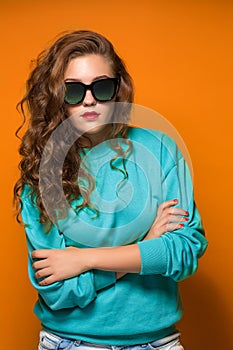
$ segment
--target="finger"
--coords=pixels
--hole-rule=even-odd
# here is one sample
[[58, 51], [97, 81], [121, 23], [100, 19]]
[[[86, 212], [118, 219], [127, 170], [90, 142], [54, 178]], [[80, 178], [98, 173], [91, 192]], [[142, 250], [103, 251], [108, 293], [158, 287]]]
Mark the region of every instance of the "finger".
[[166, 218], [166, 223], [179, 222], [186, 222], [190, 219], [186, 217], [182, 217], [175, 215], [169, 214], [171, 215], [168, 215], [164, 218]]
[[38, 285], [42, 286], [46, 286], [51, 284], [55, 282], [56, 282], [55, 276], [52, 275], [47, 277], [38, 283], [40, 284]]
[[47, 259], [44, 259], [37, 261], [32, 264], [32, 268], [35, 270], [38, 270], [43, 268], [48, 267], [48, 263]]
[[184, 227], [184, 224], [167, 224], [166, 227], [166, 232], [171, 232], [176, 230], [181, 229]]
[[159, 210], [162, 211], [166, 209], [171, 207], [172, 206], [176, 205], [178, 202], [178, 200], [177, 199], [173, 199], [171, 200], [165, 201], [160, 204], [158, 208], [158, 212]]
[[50, 251], [50, 249], [41, 249], [39, 250], [35, 250], [31, 253], [31, 257], [34, 259], [42, 259], [47, 258]]
[[165, 209], [163, 214], [165, 215], [167, 214], [178, 215], [185, 216], [189, 215], [189, 212], [181, 208], [167, 208]]
[[[186, 222], [190, 219], [186, 217], [180, 217], [180, 216], [167, 213], [163, 213], [163, 215], [154, 222], [152, 226], [152, 227], [156, 228], [155, 227], [159, 229], [159, 228], [163, 227], [168, 224], [174, 222], [180, 223], [185, 222]], [[164, 231], [164, 228], [163, 229]]]
[[46, 268], [36, 271], [35, 275], [34, 275], [36, 279], [38, 279], [46, 277], [51, 275], [52, 273], [51, 268], [47, 267], [49, 268]]
[[184, 227], [184, 224], [176, 223], [167, 223], [163, 225], [160, 225], [162, 226], [156, 228], [156, 230], [154, 230], [154, 236], [159, 237], [165, 233], [167, 232], [171, 232], [175, 230], [180, 229]]

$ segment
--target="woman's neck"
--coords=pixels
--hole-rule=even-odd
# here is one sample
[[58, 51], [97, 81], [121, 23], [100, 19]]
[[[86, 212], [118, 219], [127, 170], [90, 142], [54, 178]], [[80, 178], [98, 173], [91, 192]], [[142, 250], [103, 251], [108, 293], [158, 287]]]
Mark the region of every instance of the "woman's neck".
[[89, 147], [87, 148], [93, 147], [101, 143], [109, 138], [111, 134], [113, 126], [111, 125], [113, 124], [107, 124], [102, 129], [92, 133], [90, 132], [86, 133], [82, 136], [79, 139], [79, 145], [82, 147]]

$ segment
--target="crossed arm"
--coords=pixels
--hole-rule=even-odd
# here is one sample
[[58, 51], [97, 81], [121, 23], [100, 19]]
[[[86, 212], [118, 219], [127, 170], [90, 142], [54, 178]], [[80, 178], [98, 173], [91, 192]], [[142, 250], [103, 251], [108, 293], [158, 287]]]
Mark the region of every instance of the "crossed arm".
[[[93, 269], [116, 272], [117, 270], [117, 279], [128, 273], [139, 273], [141, 269], [141, 258], [138, 244], [133, 244], [124, 246], [101, 248], [84, 248], [68, 247], [65, 249], [44, 249], [34, 250], [32, 253], [32, 259], [40, 259], [33, 263], [33, 268], [35, 271], [35, 278], [39, 280], [39, 285], [44, 286], [76, 276]], [[158, 209], [156, 217], [151, 227], [144, 240], [149, 240], [154, 238], [158, 238], [166, 232], [171, 232], [181, 228], [185, 225], [182, 223], [188, 221], [188, 212], [180, 208], [172, 207], [177, 204], [178, 200], [169, 200], [161, 204]]]

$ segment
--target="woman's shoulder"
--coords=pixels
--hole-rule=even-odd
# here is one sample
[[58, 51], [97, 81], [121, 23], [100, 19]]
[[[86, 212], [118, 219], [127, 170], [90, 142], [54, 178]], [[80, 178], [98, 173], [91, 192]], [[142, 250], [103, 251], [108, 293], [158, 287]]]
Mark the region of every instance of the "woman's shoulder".
[[27, 184], [26, 183], [23, 187], [22, 191], [21, 192], [20, 196], [22, 200], [26, 200], [26, 199], [30, 198], [32, 191], [31, 186], [30, 186]]
[[160, 160], [162, 166], [166, 168], [171, 168], [182, 158], [182, 154], [176, 142], [172, 137], [165, 133], [161, 131], [153, 129], [132, 127], [129, 131], [128, 136], [130, 140], [134, 143], [135, 142], [139, 144], [144, 148], [150, 151], [156, 158]]
[[33, 207], [36, 207], [36, 196], [31, 186], [27, 184], [25, 184], [21, 192], [20, 197], [23, 204], [25, 204], [29, 205]]
[[157, 143], [161, 144], [167, 148], [176, 148], [176, 143], [172, 137], [165, 133], [161, 131], [156, 129], [144, 128], [132, 126], [129, 128], [128, 135], [129, 139], [133, 140], [131, 141], [143, 142], [143, 144], [149, 144], [153, 143], [153, 144]]

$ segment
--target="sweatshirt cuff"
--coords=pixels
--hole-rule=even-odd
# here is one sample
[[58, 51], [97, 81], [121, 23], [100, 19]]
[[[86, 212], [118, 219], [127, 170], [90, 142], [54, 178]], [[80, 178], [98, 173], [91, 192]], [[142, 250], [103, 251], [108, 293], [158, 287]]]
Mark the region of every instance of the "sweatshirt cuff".
[[96, 291], [97, 291], [104, 288], [114, 284], [116, 283], [116, 273], [114, 272], [98, 270], [93, 270], [94, 276], [94, 282]]
[[167, 269], [166, 247], [162, 239], [160, 238], [155, 238], [153, 239], [147, 240], [139, 242], [138, 243], [141, 259], [141, 268], [140, 275], [163, 274], [165, 274]]

